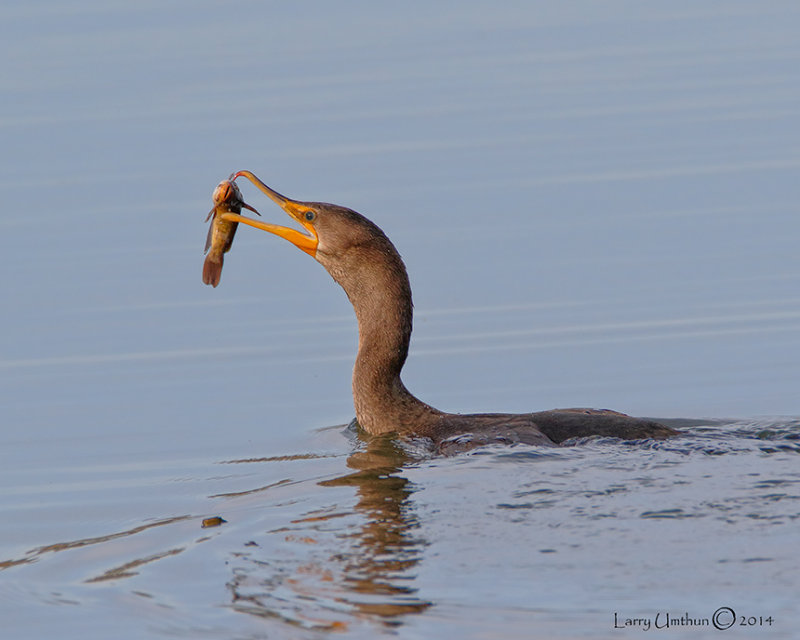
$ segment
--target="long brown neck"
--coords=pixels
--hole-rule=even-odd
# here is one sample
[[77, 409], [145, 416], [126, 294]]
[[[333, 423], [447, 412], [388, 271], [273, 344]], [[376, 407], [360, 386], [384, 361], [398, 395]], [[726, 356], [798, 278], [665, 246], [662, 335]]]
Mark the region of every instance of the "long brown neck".
[[408, 432], [424, 430], [424, 425], [441, 413], [412, 396], [401, 381], [400, 374], [407, 356], [412, 326], [412, 303], [410, 285], [405, 267], [399, 255], [389, 240], [385, 236], [370, 244], [353, 248], [335, 265], [327, 265], [321, 260], [336, 281], [343, 287], [355, 310], [359, 328], [359, 346], [353, 373], [353, 392], [356, 416], [359, 423], [368, 433]]

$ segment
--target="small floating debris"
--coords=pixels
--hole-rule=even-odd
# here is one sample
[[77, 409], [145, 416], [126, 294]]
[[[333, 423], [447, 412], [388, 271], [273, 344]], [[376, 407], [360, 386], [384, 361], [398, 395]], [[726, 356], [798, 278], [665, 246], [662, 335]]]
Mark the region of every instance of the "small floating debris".
[[207, 518], [202, 521], [202, 528], [207, 528], [219, 526], [227, 522], [226, 520], [218, 516], [214, 517]]
[[640, 518], [650, 519], [667, 518], [683, 519], [684, 518], [699, 517], [693, 514], [687, 513], [682, 509], [678, 508], [674, 508], [672, 509], [666, 509], [658, 511], [647, 511], [640, 514]]

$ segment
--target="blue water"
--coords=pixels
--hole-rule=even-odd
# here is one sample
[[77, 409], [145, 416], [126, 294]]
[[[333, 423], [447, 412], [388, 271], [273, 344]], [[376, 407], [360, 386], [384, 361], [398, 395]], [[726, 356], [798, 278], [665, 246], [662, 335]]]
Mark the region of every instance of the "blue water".
[[[4, 67], [0, 121], [5, 277], [0, 280], [0, 620], [13, 638], [286, 637], [615, 637], [644, 631], [614, 628], [615, 619], [710, 618], [722, 606], [765, 622], [727, 635], [793, 639], [800, 622], [796, 608], [800, 351], [799, 181], [800, 149], [800, 10], [792, 3], [532, 3], [292, 4], [183, 2], [110, 5], [89, 0], [79, 3], [34, 2], [0, 8]], [[251, 229], [240, 229], [217, 290], [199, 281], [211, 193], [219, 180], [245, 167], [288, 196], [348, 205], [378, 222], [407, 261], [415, 299], [415, 330], [404, 381], [415, 394], [443, 410], [520, 412], [567, 406], [607, 407], [638, 415], [684, 419], [689, 435], [666, 444], [588, 441], [557, 450], [487, 448], [451, 458], [434, 458], [412, 444], [364, 441], [344, 427], [353, 417], [349, 379], [358, 335], [349, 302], [319, 265], [287, 243]], [[271, 221], [286, 223], [283, 214], [245, 184], [245, 196]], [[670, 627], [669, 638], [718, 637], [717, 629]], [[220, 514], [227, 523], [202, 529], [202, 519]]]
[[[344, 426], [311, 432], [304, 453], [212, 461], [180, 457], [143, 464], [87, 464], [53, 470], [61, 485], [55, 490], [39, 470], [12, 474], [6, 521], [26, 523], [25, 536], [49, 540], [39, 547], [4, 537], [6, 547], [20, 549], [6, 568], [2, 591], [6, 621], [19, 637], [45, 637], [66, 624], [70, 637], [135, 636], [256, 637], [315, 637], [330, 631], [366, 638], [381, 634], [428, 638], [458, 631], [468, 637], [526, 637], [535, 626], [539, 637], [612, 637], [617, 620], [670, 615], [708, 621], [724, 606], [745, 618], [771, 619], [745, 631], [790, 639], [796, 620], [796, 527], [800, 512], [800, 421], [761, 420], [732, 423], [677, 424], [686, 435], [666, 443], [593, 440], [558, 449], [489, 447], [450, 458], [429, 458], [417, 447], [379, 439], [366, 444]], [[214, 514], [228, 521], [218, 528], [201, 528], [201, 519]], [[705, 637], [695, 628], [670, 628], [680, 638]]]

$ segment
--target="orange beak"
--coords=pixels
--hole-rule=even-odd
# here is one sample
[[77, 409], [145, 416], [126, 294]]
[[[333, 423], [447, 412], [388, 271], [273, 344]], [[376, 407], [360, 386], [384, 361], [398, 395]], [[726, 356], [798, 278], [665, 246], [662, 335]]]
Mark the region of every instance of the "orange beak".
[[222, 218], [227, 221], [245, 224], [277, 235], [287, 240], [303, 251], [315, 258], [318, 244], [318, 237], [313, 225], [305, 218], [307, 211], [314, 211], [313, 206], [289, 199], [268, 187], [250, 171], [239, 171], [231, 176], [232, 181], [239, 177], [245, 177], [277, 204], [306, 230], [307, 234], [288, 227], [258, 221], [243, 216], [226, 212], [221, 214]]

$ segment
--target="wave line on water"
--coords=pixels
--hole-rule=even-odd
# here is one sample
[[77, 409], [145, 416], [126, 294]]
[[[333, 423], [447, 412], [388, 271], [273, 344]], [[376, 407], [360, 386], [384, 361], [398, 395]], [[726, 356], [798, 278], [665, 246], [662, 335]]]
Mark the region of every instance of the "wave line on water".
[[680, 331], [670, 333], [618, 336], [610, 336], [582, 339], [578, 338], [549, 341], [518, 343], [513, 342], [508, 344], [477, 346], [471, 345], [437, 348], [412, 349], [411, 353], [415, 356], [480, 353], [498, 351], [515, 351], [562, 347], [568, 347], [643, 341], [651, 341], [709, 337], [714, 337], [726, 335], [747, 335], [767, 333], [792, 332], [800, 332], [800, 324], [780, 327], [757, 327]]
[[[592, 325], [465, 334], [416, 339], [415, 344], [468, 341], [464, 346], [411, 348], [410, 353], [416, 356], [477, 353], [497, 351], [519, 350], [675, 339], [795, 332], [800, 332], [799, 324], [739, 327], [723, 326], [727, 324], [768, 319], [779, 320], [800, 318], [800, 311], [769, 314], [752, 314], [729, 319], [719, 318], [678, 319], [667, 321], [647, 321], [636, 323], [618, 323], [596, 326]], [[279, 353], [283, 350], [278, 347], [233, 346], [212, 348], [50, 357], [0, 361], [0, 370], [28, 369], [45, 367], [94, 365], [143, 362], [251, 356], [279, 355], [271, 360], [277, 363], [319, 363], [349, 360], [355, 356], [351, 353], [337, 353], [325, 355], [299, 355], [287, 357]], [[546, 340], [536, 342], [474, 345], [473, 340], [491, 338], [516, 338], [535, 335], [548, 336], [566, 336], [559, 340]], [[591, 338], [569, 337], [565, 334], [581, 334], [608, 331], [615, 332], [639, 329], [661, 329], [667, 331], [630, 335], [608, 335]], [[705, 329], [669, 331], [670, 328], [715, 324], [719, 326]]]
[[[800, 318], [800, 311], [778, 311], [769, 313], [755, 313], [735, 315], [702, 316], [697, 317], [598, 324], [588, 324], [501, 331], [490, 331], [421, 338], [416, 342], [441, 342], [495, 338], [508, 338], [538, 335], [553, 335], [579, 333], [591, 333], [662, 329], [676, 327], [720, 325], [719, 333], [726, 332], [725, 326], [749, 322], [792, 320]], [[762, 327], [764, 331], [770, 327]]]
[[104, 354], [61, 356], [6, 360], [0, 360], [0, 369], [28, 368], [70, 365], [90, 365], [114, 363], [203, 358], [248, 355], [262, 355], [279, 351], [277, 347], [232, 346], [226, 347], [150, 351]]
[[176, 523], [192, 518], [191, 514], [167, 518], [134, 527], [127, 530], [101, 536], [51, 544], [37, 547], [27, 552], [26, 556], [22, 558], [0, 561], [0, 571], [11, 567], [35, 562], [41, 557], [47, 554], [103, 543], [137, 534], [153, 528]]

